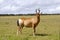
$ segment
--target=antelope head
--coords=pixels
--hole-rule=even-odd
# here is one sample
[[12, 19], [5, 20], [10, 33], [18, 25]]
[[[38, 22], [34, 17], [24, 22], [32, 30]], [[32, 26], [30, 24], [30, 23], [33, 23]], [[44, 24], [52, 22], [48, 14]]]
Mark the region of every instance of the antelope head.
[[40, 9], [36, 9], [36, 14], [39, 18], [40, 16]]

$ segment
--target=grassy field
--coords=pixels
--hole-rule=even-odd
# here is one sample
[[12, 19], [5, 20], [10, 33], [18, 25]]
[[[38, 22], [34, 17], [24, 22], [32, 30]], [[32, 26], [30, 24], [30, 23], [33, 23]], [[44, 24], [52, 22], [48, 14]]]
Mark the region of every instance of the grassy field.
[[[34, 36], [36, 37], [32, 36], [33, 30], [32, 28], [28, 28], [24, 27], [22, 31], [22, 34], [19, 34], [17, 37], [16, 32], [17, 28], [16, 21], [18, 19], [22, 17], [22, 16], [4, 16], [0, 16], [0, 40], [59, 40], [59, 36], [60, 36], [59, 32], [60, 24], [60, 15], [49, 15], [51, 16], [47, 15], [41, 15], [41, 21], [37, 27], [36, 30], [36, 36]], [[34, 17], [32, 16], [23, 16], [24, 17]]]

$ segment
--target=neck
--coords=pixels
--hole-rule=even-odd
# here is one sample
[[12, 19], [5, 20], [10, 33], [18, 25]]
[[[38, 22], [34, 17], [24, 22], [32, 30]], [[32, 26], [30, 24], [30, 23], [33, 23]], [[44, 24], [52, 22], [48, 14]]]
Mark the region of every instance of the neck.
[[[40, 22], [40, 16], [37, 15], [38, 22]], [[40, 14], [39, 13], [39, 15], [40, 15]]]

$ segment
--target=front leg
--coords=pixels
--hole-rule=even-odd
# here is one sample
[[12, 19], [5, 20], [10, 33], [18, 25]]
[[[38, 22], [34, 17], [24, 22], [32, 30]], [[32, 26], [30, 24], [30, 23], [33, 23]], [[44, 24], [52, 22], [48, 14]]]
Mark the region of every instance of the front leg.
[[33, 30], [33, 36], [35, 36], [36, 29], [34, 25], [35, 24], [32, 24]]

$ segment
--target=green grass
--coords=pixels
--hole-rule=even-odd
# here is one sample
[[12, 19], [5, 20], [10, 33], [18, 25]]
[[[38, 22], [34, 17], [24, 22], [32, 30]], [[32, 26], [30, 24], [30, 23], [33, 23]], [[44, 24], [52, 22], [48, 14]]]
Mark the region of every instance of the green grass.
[[[32, 36], [33, 30], [32, 28], [26, 28], [24, 27], [22, 31], [22, 34], [19, 34], [17, 37], [16, 32], [17, 28], [16, 21], [18, 19], [22, 17], [22, 16], [0, 16], [0, 40], [59, 40], [59, 36], [60, 36], [59, 32], [60, 24], [60, 15], [49, 15], [51, 16], [47, 15], [41, 15], [41, 21], [37, 27], [36, 30], [36, 36], [34, 36], [36, 37]], [[34, 16], [23, 16], [24, 17], [29, 17], [29, 18]]]

